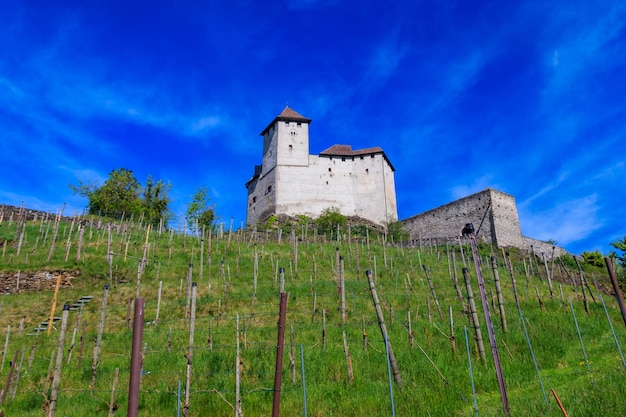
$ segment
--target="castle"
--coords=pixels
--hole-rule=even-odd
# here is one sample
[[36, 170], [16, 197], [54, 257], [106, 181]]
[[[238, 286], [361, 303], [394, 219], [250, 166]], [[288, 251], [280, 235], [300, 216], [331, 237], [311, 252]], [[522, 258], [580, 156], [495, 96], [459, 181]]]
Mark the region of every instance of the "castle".
[[311, 121], [287, 106], [261, 133], [263, 140], [263, 156], [261, 165], [255, 166], [254, 173], [245, 185], [248, 191], [247, 224], [251, 225], [264, 221], [274, 214], [318, 216], [326, 209], [335, 208], [344, 216], [357, 216], [382, 225], [397, 220], [397, 211], [394, 174], [395, 169], [380, 146], [354, 151], [350, 145], [334, 145], [317, 155], [309, 155], [309, 125]]
[[[262, 165], [256, 166], [253, 175], [246, 184], [248, 192], [247, 224], [252, 225], [264, 221], [274, 214], [318, 216], [327, 208], [336, 208], [344, 216], [357, 216], [382, 225], [398, 220], [394, 176], [395, 169], [382, 149], [378, 147], [355, 150], [349, 145], [334, 145], [317, 155], [309, 155], [309, 125], [311, 121], [287, 106], [261, 133], [263, 140], [263, 154]], [[511, 195], [490, 188], [401, 221], [402, 226], [410, 235], [413, 241], [434, 240], [439, 243], [456, 241], [466, 223], [474, 223], [477, 238], [500, 247], [512, 246], [550, 255], [554, 252], [558, 256], [567, 252], [562, 248], [522, 235], [515, 198]]]

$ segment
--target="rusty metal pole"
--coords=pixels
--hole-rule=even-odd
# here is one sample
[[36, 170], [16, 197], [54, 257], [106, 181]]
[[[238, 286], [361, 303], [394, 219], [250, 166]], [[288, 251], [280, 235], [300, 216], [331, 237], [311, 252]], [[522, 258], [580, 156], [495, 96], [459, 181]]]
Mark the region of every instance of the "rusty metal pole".
[[615, 272], [610, 257], [604, 257], [605, 261], [611, 280], [615, 293], [616, 298], [625, 324], [626, 326], [626, 310], [623, 299], [623, 295], [619, 286]]
[[473, 226], [470, 222], [463, 230], [463, 234], [469, 238], [476, 272], [478, 280], [485, 319], [487, 326], [490, 343], [499, 386], [502, 400], [503, 410], [507, 416], [511, 416], [507, 392], [495, 336], [494, 328], [489, 309], [489, 303], [487, 297], [484, 280], [482, 275]]
[[282, 376], [282, 370], [284, 350], [285, 322], [286, 316], [287, 294], [281, 291], [280, 296], [279, 318], [278, 329], [278, 335], [276, 359], [274, 385], [274, 389], [272, 413], [272, 417], [279, 417], [280, 400], [280, 396]]
[[144, 322], [144, 308], [145, 298], [136, 298], [135, 302], [133, 332], [132, 342], [131, 359], [128, 406], [127, 411], [127, 417], [137, 417], [138, 413], [139, 397], [141, 377], [142, 359], [143, 330]]

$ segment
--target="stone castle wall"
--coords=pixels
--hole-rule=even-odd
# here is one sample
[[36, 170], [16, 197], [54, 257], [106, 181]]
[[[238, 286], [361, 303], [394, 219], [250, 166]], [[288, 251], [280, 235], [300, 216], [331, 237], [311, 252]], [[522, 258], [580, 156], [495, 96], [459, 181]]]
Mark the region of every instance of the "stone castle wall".
[[[412, 217], [402, 220], [402, 224], [414, 240], [421, 239], [435, 239], [441, 241], [450, 241], [461, 235], [462, 228], [468, 223], [473, 223], [478, 240], [497, 244], [500, 239], [500, 245], [505, 245], [517, 246], [521, 241], [521, 232], [519, 228], [519, 221], [509, 221], [513, 217], [517, 220], [517, 213], [514, 200], [512, 196], [490, 189], [483, 191], [447, 204]], [[498, 227], [503, 229], [501, 235]]]
[[538, 255], [542, 253], [548, 258], [552, 256], [553, 250], [556, 257], [567, 253], [566, 249], [557, 246], [553, 248], [552, 244], [523, 236], [521, 231], [518, 213], [514, 196], [492, 189], [487, 189], [482, 191], [401, 221], [403, 226], [410, 234], [412, 240], [430, 241], [434, 239], [436, 243], [451, 242], [456, 242], [466, 224], [473, 223], [477, 240], [493, 244], [499, 247], [515, 247], [534, 252]]

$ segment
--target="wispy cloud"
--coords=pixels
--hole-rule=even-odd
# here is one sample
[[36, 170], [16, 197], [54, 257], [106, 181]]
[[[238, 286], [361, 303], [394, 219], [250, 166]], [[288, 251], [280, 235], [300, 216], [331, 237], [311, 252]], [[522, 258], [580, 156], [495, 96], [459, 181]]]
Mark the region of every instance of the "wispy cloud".
[[373, 80], [383, 81], [390, 77], [392, 77], [409, 51], [409, 47], [398, 39], [398, 35], [393, 35], [379, 43], [369, 58], [367, 74], [370, 82]]
[[585, 239], [596, 230], [602, 227], [603, 223], [599, 217], [600, 206], [598, 204], [598, 194], [593, 194], [588, 196], [563, 202], [548, 208], [543, 208], [539, 206], [531, 206], [523, 205], [519, 208], [521, 225], [524, 235], [542, 240], [555, 239], [561, 246]]

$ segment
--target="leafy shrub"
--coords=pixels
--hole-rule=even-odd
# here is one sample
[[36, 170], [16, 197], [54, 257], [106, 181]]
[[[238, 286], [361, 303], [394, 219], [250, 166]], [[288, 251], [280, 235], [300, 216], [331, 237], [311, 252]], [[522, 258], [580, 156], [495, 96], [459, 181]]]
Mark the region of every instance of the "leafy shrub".
[[409, 233], [402, 228], [402, 224], [398, 221], [393, 221], [395, 222], [390, 222], [387, 226], [387, 241], [400, 242], [407, 241], [409, 238]]
[[323, 210], [321, 215], [316, 219], [315, 224], [317, 225], [319, 233], [323, 234], [326, 233], [330, 233], [337, 230], [338, 226], [341, 229], [346, 225], [347, 219], [344, 215], [342, 215], [336, 207], [331, 207]]
[[605, 264], [603, 256], [599, 251], [595, 251], [591, 252], [586, 251], [581, 254], [581, 255], [585, 263], [595, 266], [599, 267], [603, 267]]

